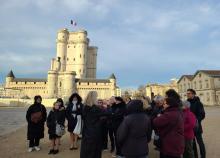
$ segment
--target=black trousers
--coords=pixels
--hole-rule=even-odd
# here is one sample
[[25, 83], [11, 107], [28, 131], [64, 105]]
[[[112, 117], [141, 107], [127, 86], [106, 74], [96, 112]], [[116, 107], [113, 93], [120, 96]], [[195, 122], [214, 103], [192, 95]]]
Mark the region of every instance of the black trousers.
[[116, 155], [121, 156], [123, 156], [121, 152], [121, 147], [117, 140], [117, 129], [114, 129], [115, 140], [116, 148]]
[[175, 157], [176, 156], [163, 155], [161, 152], [160, 154], [160, 158], [181, 158], [181, 156]]
[[108, 147], [108, 130], [106, 122], [104, 125], [103, 123], [102, 130], [102, 138], [103, 144], [102, 145], [102, 149], [107, 149]]
[[111, 150], [114, 150], [115, 148], [115, 138], [114, 133], [112, 128], [108, 128], [108, 132], [111, 144]]
[[195, 136], [195, 138], [193, 142], [193, 146], [194, 154], [195, 158], [198, 158], [198, 153], [196, 143], [197, 142], [199, 147], [201, 158], [206, 158], [206, 151], [204, 143], [202, 136], [202, 133], [196, 133]]
[[29, 147], [39, 146], [40, 139], [36, 138], [29, 140]]

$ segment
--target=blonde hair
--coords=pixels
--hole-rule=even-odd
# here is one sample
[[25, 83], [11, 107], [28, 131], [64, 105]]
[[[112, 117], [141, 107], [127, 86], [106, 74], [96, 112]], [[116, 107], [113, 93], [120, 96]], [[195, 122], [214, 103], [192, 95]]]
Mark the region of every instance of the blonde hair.
[[84, 105], [91, 106], [95, 105], [97, 103], [97, 99], [98, 95], [96, 91], [90, 91], [87, 95], [84, 102]]
[[149, 107], [150, 107], [151, 99], [147, 96], [145, 97], [144, 95], [141, 99], [143, 103], [143, 108], [146, 109]]

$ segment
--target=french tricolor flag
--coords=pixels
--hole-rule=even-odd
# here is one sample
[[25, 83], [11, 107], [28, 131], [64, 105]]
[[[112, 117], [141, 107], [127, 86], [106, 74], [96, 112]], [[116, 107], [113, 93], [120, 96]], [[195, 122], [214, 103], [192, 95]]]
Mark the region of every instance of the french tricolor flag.
[[71, 25], [76, 26], [77, 25], [76, 21], [72, 20], [71, 21]]

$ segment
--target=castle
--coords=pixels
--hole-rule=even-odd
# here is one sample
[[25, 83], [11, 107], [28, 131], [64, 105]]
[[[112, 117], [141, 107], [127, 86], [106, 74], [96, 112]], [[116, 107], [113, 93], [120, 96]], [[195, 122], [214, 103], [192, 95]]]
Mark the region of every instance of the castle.
[[87, 36], [87, 31], [81, 30], [75, 32], [71, 32], [66, 29], [62, 29], [57, 32], [56, 47], [56, 58], [51, 59], [51, 65], [47, 78], [43, 79], [29, 78], [16, 78], [13, 72], [14, 71], [10, 71], [6, 78], [5, 89], [8, 96], [13, 98], [27, 96], [32, 99], [36, 95], [40, 95], [44, 98], [52, 98], [63, 97], [61, 98], [69, 97], [73, 92], [77, 92], [83, 97], [85, 97], [89, 91], [93, 90], [98, 92], [98, 98], [108, 98], [112, 96], [119, 95], [121, 94], [116, 93], [120, 91], [116, 84], [116, 78], [113, 73], [108, 79], [96, 79], [97, 55], [98, 48], [94, 46], [89, 46], [89, 39]]

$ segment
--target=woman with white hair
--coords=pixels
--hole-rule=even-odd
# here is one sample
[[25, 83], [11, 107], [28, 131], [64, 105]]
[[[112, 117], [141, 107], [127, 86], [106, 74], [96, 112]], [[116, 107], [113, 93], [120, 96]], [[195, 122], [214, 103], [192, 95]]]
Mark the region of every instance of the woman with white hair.
[[193, 140], [195, 136], [194, 134], [194, 130], [196, 123], [196, 118], [194, 114], [190, 111], [190, 102], [186, 101], [184, 101], [182, 102], [183, 108], [184, 124], [184, 130], [185, 144], [185, 148], [183, 156], [183, 158], [194, 158], [193, 144]]
[[84, 108], [82, 113], [82, 117], [84, 121], [84, 123], [82, 133], [82, 138], [81, 147], [80, 158], [101, 158], [102, 144], [102, 124], [100, 118], [101, 116], [106, 115], [97, 105], [97, 92], [93, 91], [90, 91], [87, 96], [84, 103]]

